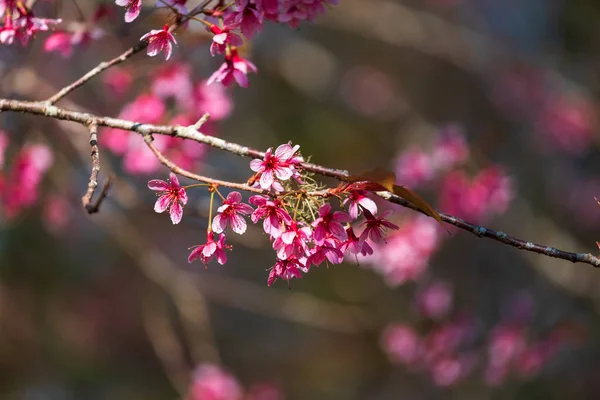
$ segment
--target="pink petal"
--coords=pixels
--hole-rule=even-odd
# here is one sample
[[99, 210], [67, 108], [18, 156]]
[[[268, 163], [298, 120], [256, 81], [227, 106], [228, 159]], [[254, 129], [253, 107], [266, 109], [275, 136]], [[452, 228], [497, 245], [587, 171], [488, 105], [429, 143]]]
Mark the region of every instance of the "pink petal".
[[173, 173], [171, 172], [169, 176], [170, 182], [173, 188], [177, 189], [181, 187], [180, 186], [177, 176]]
[[179, 202], [178, 201], [174, 201], [171, 206], [170, 211], [170, 216], [173, 224], [177, 224], [181, 221], [183, 213], [183, 208]]
[[160, 196], [157, 200], [154, 207], [154, 211], [158, 213], [161, 213], [167, 210], [172, 199], [170, 195], [166, 194], [167, 195]]
[[274, 181], [273, 176], [271, 171], [270, 170], [268, 171], [264, 171], [261, 176], [260, 179], [260, 184], [261, 188], [265, 189], [269, 189], [272, 185]]
[[154, 191], [159, 191], [161, 192], [170, 190], [170, 187], [166, 181], [160, 180], [154, 179], [156, 180], [150, 180], [148, 183], [148, 188]]
[[247, 226], [246, 222], [243, 217], [242, 217], [238, 215], [233, 215], [230, 220], [232, 229], [235, 232], [241, 235], [245, 233]]
[[212, 242], [211, 243], [207, 243], [204, 247], [202, 251], [203, 256], [209, 258], [207, 257], [211, 257], [214, 253], [216, 251], [217, 247], [216, 243]]
[[260, 159], [253, 159], [250, 163], [250, 167], [252, 171], [257, 172], [262, 172], [263, 169], [264, 171], [263, 163], [264, 165], [264, 161]]
[[227, 219], [223, 218], [221, 214], [219, 214], [213, 218], [212, 225], [212, 230], [217, 233], [220, 233], [224, 231], [227, 225]]
[[242, 196], [239, 192], [235, 191], [231, 192], [230, 192], [227, 197], [227, 201], [234, 203], [240, 203], [242, 200]]

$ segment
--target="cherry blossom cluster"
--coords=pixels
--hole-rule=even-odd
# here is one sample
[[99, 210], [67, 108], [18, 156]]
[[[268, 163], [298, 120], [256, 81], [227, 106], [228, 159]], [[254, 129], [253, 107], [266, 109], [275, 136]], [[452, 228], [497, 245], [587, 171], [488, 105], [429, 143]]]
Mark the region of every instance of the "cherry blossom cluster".
[[405, 324], [391, 324], [381, 333], [381, 346], [392, 362], [404, 366], [412, 371], [429, 374], [436, 385], [449, 386], [458, 384], [474, 374], [478, 370], [482, 371], [484, 381], [491, 386], [499, 385], [512, 376], [528, 380], [540, 373], [546, 363], [552, 359], [560, 349], [579, 340], [580, 330], [566, 323], [557, 325], [545, 332], [534, 335], [529, 331], [533, 316], [533, 301], [530, 296], [519, 294], [510, 300], [510, 308], [505, 318], [485, 333], [478, 328], [483, 324], [470, 314], [459, 313], [453, 317], [446, 318], [450, 311], [452, 293], [449, 285], [442, 282], [435, 282], [417, 294], [416, 309], [422, 317], [433, 321], [433, 326], [426, 331], [420, 333], [412, 326]]
[[[238, 49], [244, 42], [243, 37], [247, 40], [251, 40], [262, 28], [265, 20], [283, 23], [295, 28], [303, 21], [313, 21], [319, 15], [326, 11], [326, 5], [337, 4], [338, 0], [236, 0], [224, 6], [219, 2], [212, 8], [201, 10], [208, 19], [201, 19], [193, 15], [193, 19], [203, 23], [212, 36], [210, 51], [212, 55], [223, 55], [224, 63], [208, 78], [208, 83], [220, 82], [226, 86], [236, 83], [243, 87], [248, 87], [248, 80], [247, 76], [249, 72], [257, 72], [256, 65], [240, 56]], [[167, 60], [171, 57], [173, 46], [177, 42], [169, 26], [165, 25], [162, 29], [154, 29], [142, 36], [140, 40], [148, 42], [147, 55], [154, 56], [160, 53], [164, 53]], [[116, 0], [116, 4], [125, 8], [125, 22], [132, 22], [139, 16], [142, 8], [142, 0]], [[188, 16], [187, 0], [157, 0], [156, 7], [169, 9], [181, 16]]]
[[[245, 204], [240, 192], [232, 191], [224, 198], [215, 185], [206, 184], [211, 192], [211, 217], [213, 200], [215, 193], [222, 197], [222, 203], [217, 209], [216, 215], [210, 219], [206, 235], [206, 242], [193, 248], [188, 258], [189, 263], [198, 260], [207, 265], [214, 257], [220, 265], [227, 262], [227, 251], [232, 247], [225, 242], [228, 228], [240, 235], [246, 233], [248, 216], [253, 223], [262, 223], [263, 230], [269, 237], [277, 259], [269, 274], [268, 285], [279, 279], [289, 280], [293, 278], [299, 278], [313, 266], [342, 263], [346, 257], [366, 256], [373, 253], [373, 246], [385, 242], [385, 232], [399, 227], [388, 220], [391, 211], [387, 210], [378, 215], [377, 205], [369, 196], [368, 192], [357, 188], [350, 184], [335, 193], [340, 200], [340, 210], [335, 210], [328, 198], [333, 196], [332, 191], [316, 191], [311, 195], [311, 185], [305, 182], [311, 178], [302, 174], [302, 157], [297, 153], [300, 148], [289, 143], [266, 151], [264, 158], [252, 160], [249, 167], [256, 173], [249, 179], [252, 188], [263, 190], [265, 194], [251, 196]], [[154, 210], [159, 213], [168, 211], [174, 224], [181, 222], [184, 207], [188, 202], [186, 187], [181, 186], [175, 174], [171, 174], [169, 182], [152, 179], [147, 186], [159, 195]]]
[[[192, 125], [207, 111], [211, 117], [210, 122], [204, 124], [202, 128], [203, 133], [214, 134], [214, 123], [227, 117], [233, 108], [232, 102], [221, 84], [208, 85], [206, 81], [197, 81], [192, 77], [190, 65], [180, 63], [173, 63], [161, 67], [152, 73], [150, 90], [142, 93], [124, 106], [119, 115], [120, 118], [148, 123], [179, 125], [184, 126]], [[143, 142], [126, 131], [115, 129], [105, 129], [102, 134], [104, 147], [123, 157], [123, 164], [126, 171], [135, 174], [147, 174], [155, 172], [161, 164]], [[199, 165], [207, 148], [202, 144], [157, 134], [153, 142], [159, 150], [175, 163], [185, 169], [193, 169]], [[132, 71], [114, 68], [111, 73], [106, 75], [105, 81], [111, 94], [121, 95], [132, 81]]]
[[283, 394], [278, 387], [271, 383], [265, 382], [253, 384], [246, 392], [236, 378], [228, 372], [215, 365], [209, 364], [202, 364], [197, 367], [193, 374], [192, 380], [187, 393], [186, 400], [237, 400], [245, 399], [250, 400], [283, 400]]
[[35, 17], [33, 12], [28, 8], [23, 0], [0, 0], [0, 17], [4, 23], [0, 28], [0, 43], [9, 45], [14, 43], [16, 38], [22, 45], [26, 45], [33, 36], [39, 32], [48, 31], [52, 26], [61, 22], [61, 19], [51, 19]]
[[23, 210], [34, 205], [39, 196], [39, 186], [46, 172], [53, 163], [53, 154], [49, 147], [43, 144], [26, 143], [14, 157], [10, 166], [7, 170], [2, 169], [4, 165], [4, 156], [9, 144], [7, 134], [0, 130], [0, 192], [2, 195], [2, 203], [3, 213], [6, 218], [14, 218], [20, 214]]

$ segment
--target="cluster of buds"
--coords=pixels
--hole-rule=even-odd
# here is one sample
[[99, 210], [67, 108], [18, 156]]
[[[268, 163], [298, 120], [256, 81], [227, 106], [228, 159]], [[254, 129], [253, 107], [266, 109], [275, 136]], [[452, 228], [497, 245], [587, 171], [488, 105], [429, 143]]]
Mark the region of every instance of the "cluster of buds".
[[[211, 194], [210, 216], [207, 231], [206, 243], [196, 246], [189, 255], [189, 263], [198, 259], [206, 265], [214, 258], [222, 265], [227, 261], [226, 251], [232, 247], [225, 243], [228, 228], [240, 235], [245, 233], [247, 228], [246, 217], [256, 224], [262, 222], [263, 230], [269, 237], [276, 255], [276, 262], [270, 270], [268, 281], [269, 286], [277, 279], [289, 280], [293, 278], [299, 278], [313, 266], [342, 263], [347, 256], [355, 257], [373, 254], [373, 245], [384, 242], [385, 230], [399, 228], [387, 220], [391, 211], [385, 211], [379, 215], [376, 203], [369, 196], [369, 192], [358, 189], [356, 185], [346, 184], [336, 189], [322, 190], [302, 168], [303, 158], [297, 153], [299, 148], [288, 143], [280, 145], [276, 150], [268, 149], [263, 159], [255, 159], [249, 165], [255, 173], [249, 180], [250, 188], [266, 193], [250, 197], [247, 204], [243, 202], [241, 193], [234, 191], [223, 197], [215, 185], [207, 184], [181, 186], [176, 176], [171, 173], [170, 182], [151, 180], [147, 186], [160, 194], [154, 209], [159, 213], [169, 210], [172, 222], [179, 223], [188, 200], [186, 189], [199, 186], [207, 186]], [[222, 198], [222, 204], [217, 209], [216, 217], [212, 218], [213, 201], [216, 193]], [[340, 200], [340, 209], [335, 211], [330, 201], [333, 197]]]

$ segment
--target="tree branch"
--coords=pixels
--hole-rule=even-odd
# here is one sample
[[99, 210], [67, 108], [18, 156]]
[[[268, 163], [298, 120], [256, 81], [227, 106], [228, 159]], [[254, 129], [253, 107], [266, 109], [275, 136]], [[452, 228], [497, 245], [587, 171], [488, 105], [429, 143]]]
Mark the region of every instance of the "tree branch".
[[89, 125], [92, 164], [92, 168], [86, 194], [81, 198], [82, 204], [89, 215], [98, 212], [102, 202], [107, 195], [111, 184], [111, 177], [106, 179], [103, 184], [101, 193], [95, 202], [92, 202], [94, 193], [98, 185], [98, 175], [101, 169], [100, 164], [99, 151], [97, 133], [97, 126], [94, 122]]
[[[146, 39], [137, 43], [118, 56], [108, 61], [104, 61], [75, 81], [61, 89], [54, 95], [45, 101], [48, 105], [52, 105], [67, 95], [71, 92], [84, 84], [91, 79], [107, 69], [123, 62], [135, 54], [147, 48], [149, 43]], [[176, 22], [169, 26], [169, 31], [172, 32], [196, 15], [202, 12], [208, 3], [209, 2], [203, 2], [203, 3], [194, 8], [186, 15], [178, 16]]]
[[[41, 102], [34, 102], [0, 99], [0, 111], [15, 111], [44, 116], [56, 119], [72, 121], [87, 126], [92, 124], [131, 131], [140, 134], [146, 138], [153, 134], [160, 134], [192, 140], [242, 156], [261, 158], [265, 157], [263, 152], [203, 134], [193, 126], [185, 127], [177, 125], [161, 125], [145, 124], [133, 121], [100, 116], [60, 108]], [[479, 237], [486, 237], [519, 249], [566, 260], [575, 263], [579, 262], [589, 264], [595, 267], [600, 267], [600, 258], [588, 253], [577, 253], [569, 252], [523, 240], [510, 236], [503, 232], [495, 231], [463, 220], [457, 217], [439, 212], [442, 221], [474, 234]], [[323, 166], [311, 163], [302, 163], [301, 166], [304, 170], [321, 175], [335, 178], [341, 181], [347, 181], [349, 177], [348, 171], [328, 168]], [[209, 178], [203, 177], [181, 169], [167, 159], [152, 145], [151, 140], [145, 139], [150, 148], [163, 164], [175, 171], [193, 179], [199, 178], [204, 182]], [[387, 201], [421, 212], [412, 204], [406, 200], [390, 192], [377, 192], [376, 194]], [[230, 185], [238, 185], [239, 189], [248, 190], [244, 184], [235, 184], [230, 182], [218, 181]], [[256, 188], [250, 188], [252, 192], [256, 192]]]

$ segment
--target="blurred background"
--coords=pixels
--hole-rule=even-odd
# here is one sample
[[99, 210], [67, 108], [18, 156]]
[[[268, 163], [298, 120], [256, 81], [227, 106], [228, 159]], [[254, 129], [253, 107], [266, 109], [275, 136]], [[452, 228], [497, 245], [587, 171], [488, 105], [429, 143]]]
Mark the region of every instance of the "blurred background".
[[[313, 269], [301, 279], [266, 286], [267, 270], [276, 260], [261, 227], [250, 224], [246, 235], [227, 235], [233, 250], [226, 265], [187, 263], [188, 248], [205, 241], [209, 196], [204, 189], [190, 189], [182, 223], [173, 226], [167, 215], [152, 212], [156, 197], [146, 186], [149, 179], [166, 179], [169, 172], [147, 153], [141, 137], [108, 130], [100, 130], [101, 178], [114, 174], [115, 182], [99, 213], [89, 216], [80, 207], [91, 169], [88, 131], [77, 124], [14, 113], [1, 113], [2, 219], [0, 234], [0, 399], [442, 399], [530, 399], [595, 398], [600, 396], [600, 318], [600, 272], [588, 266], [531, 254], [465, 232], [447, 231], [430, 219], [380, 202], [378, 207], [395, 210], [392, 220], [401, 227], [370, 259]], [[313, 23], [304, 23], [297, 29], [271, 23], [241, 50], [258, 68], [247, 89], [203, 85], [223, 59], [209, 54], [210, 36], [198, 21], [177, 32], [178, 44], [169, 62], [141, 54], [96, 78], [58, 103], [62, 107], [154, 123], [192, 123], [206, 110], [213, 116], [205, 132], [261, 150], [292, 140], [313, 162], [354, 172], [381, 166], [396, 172], [399, 182], [418, 192], [439, 209], [523, 239], [569, 251], [596, 253], [600, 210], [593, 196], [600, 196], [596, 99], [600, 84], [600, 3], [589, 0], [342, 0]], [[119, 55], [151, 29], [158, 29], [173, 16], [145, 1], [141, 16], [132, 24], [123, 23], [123, 9], [110, 1], [38, 1], [35, 14], [64, 19], [53, 33], [40, 33], [27, 47], [0, 45], [0, 97], [42, 101], [102, 61]], [[251, 174], [247, 160], [199, 145], [156, 138], [169, 157], [197, 173], [243, 183]], [[66, 47], [64, 36], [78, 32], [84, 38]]]

